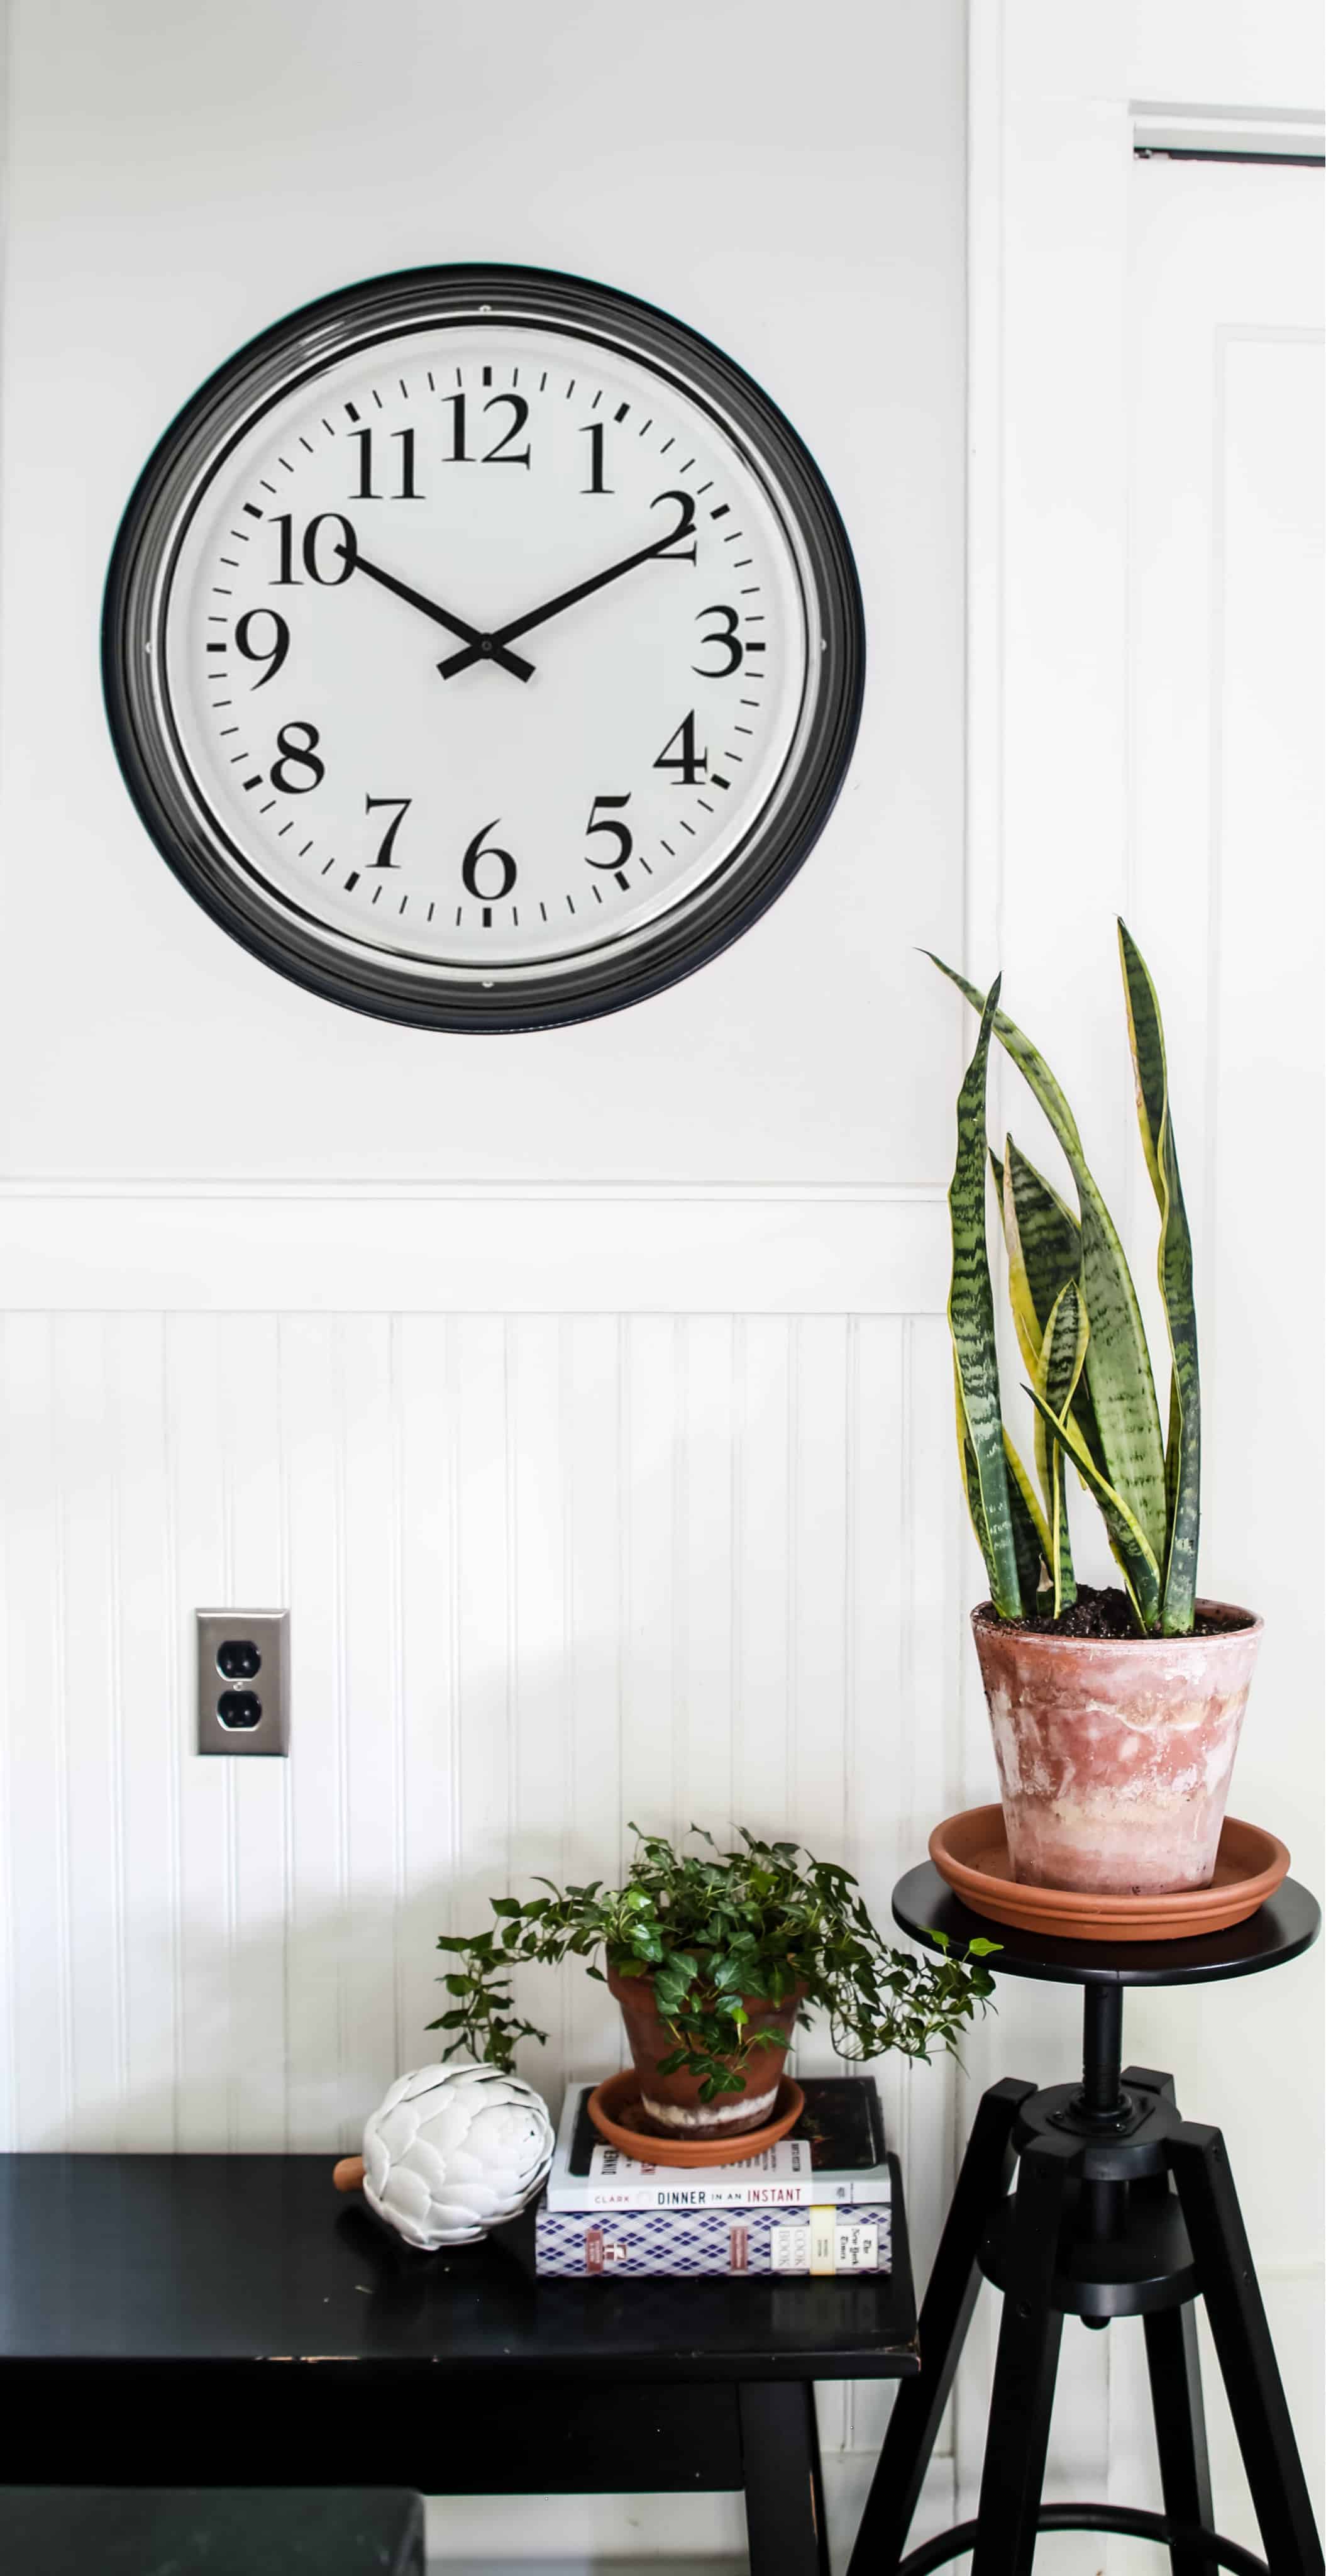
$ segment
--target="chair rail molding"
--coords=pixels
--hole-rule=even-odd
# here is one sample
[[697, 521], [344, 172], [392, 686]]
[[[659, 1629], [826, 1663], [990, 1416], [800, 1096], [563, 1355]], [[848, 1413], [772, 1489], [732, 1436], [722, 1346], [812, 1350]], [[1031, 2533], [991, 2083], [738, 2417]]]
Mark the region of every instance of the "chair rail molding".
[[947, 1295], [947, 1212], [943, 1184], [815, 1188], [410, 1182], [202, 1179], [185, 1175], [170, 1179], [33, 1177], [0, 1182], [0, 1309], [9, 1311], [296, 1312], [941, 1314]]

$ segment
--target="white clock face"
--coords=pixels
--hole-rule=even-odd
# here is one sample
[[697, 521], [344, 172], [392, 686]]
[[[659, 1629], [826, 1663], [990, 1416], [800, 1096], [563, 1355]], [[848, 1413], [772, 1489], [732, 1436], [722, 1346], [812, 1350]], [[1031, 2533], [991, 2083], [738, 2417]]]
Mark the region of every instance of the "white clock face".
[[588, 330], [543, 279], [544, 294], [475, 291], [367, 316], [349, 297], [339, 338], [300, 316], [203, 411], [165, 441], [139, 526], [126, 522], [136, 612], [120, 635], [135, 749], [162, 789], [187, 873], [203, 860], [206, 902], [272, 961], [364, 1006], [457, 1024], [529, 1025], [634, 998], [734, 934], [747, 873], [762, 901], [823, 758], [826, 716], [856, 716], [818, 550], [798, 482], [754, 435], [744, 379], [727, 405], [720, 361], [673, 324], [676, 351], [631, 328], [637, 309], [598, 291], [618, 331]]

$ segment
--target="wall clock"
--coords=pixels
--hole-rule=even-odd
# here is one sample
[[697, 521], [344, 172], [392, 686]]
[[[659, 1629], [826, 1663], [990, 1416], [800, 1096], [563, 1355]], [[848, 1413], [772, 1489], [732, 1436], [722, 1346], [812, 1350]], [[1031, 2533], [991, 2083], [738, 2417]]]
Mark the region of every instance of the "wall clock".
[[403, 272], [327, 297], [266, 332], [218, 370], [163, 437], [130, 502], [111, 561], [102, 663], [114, 745], [142, 819], [174, 871], [216, 921], [267, 963], [325, 997], [393, 1019], [453, 1029], [540, 1028], [633, 1003], [696, 968], [747, 927], [801, 865], [826, 820], [852, 752], [864, 675], [863, 613], [849, 544], [823, 477], [779, 410], [733, 362], [681, 324], [615, 290], [537, 270], [456, 266]]

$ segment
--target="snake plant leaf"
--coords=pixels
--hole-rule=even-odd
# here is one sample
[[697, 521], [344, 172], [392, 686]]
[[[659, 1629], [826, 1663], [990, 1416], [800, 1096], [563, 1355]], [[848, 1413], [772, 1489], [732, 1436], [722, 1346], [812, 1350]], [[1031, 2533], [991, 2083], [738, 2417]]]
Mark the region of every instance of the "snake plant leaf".
[[1016, 1211], [1009, 1185], [1007, 1158], [1002, 1164], [991, 1147], [989, 1154], [990, 1167], [995, 1182], [1007, 1258], [1009, 1297], [1020, 1351], [1025, 1365], [1034, 1375], [1038, 1362], [1043, 1326], [1032, 1299]]
[[[1008, 1497], [1022, 1604], [1035, 1603], [1043, 1581], [1049, 1581], [1050, 1543], [1034, 1487], [1014, 1446], [1005, 1430], [1004, 1450], [1009, 1479]], [[989, 1565], [988, 1539], [975, 1456], [968, 1431], [955, 1359], [954, 1367], [957, 1428], [969, 1514], [977, 1539]]]
[[990, 1033], [999, 990], [998, 977], [982, 1010], [977, 1046], [958, 1095], [956, 1160], [949, 1196], [952, 1240], [952, 1275], [948, 1310], [964, 1434], [964, 1475], [966, 1471], [965, 1441], [970, 1441], [981, 1513], [973, 1518], [990, 1579], [992, 1602], [1000, 1618], [1021, 1616], [1021, 1594], [1004, 1455], [993, 1298], [988, 1259], [985, 1211], [986, 1181], [985, 1103]]
[[1009, 1476], [1009, 1496], [1024, 1607], [1035, 1610], [1042, 1585], [1051, 1583], [1052, 1554], [1050, 1538], [1032, 1480], [1006, 1430], [1004, 1436], [1005, 1458]]
[[[1143, 1535], [1152, 1558], [1159, 1564], [1166, 1550], [1165, 1460], [1158, 1405], [1136, 1292], [1113, 1221], [1086, 1162], [1077, 1126], [1061, 1089], [1036, 1049], [1006, 1014], [996, 1008], [992, 1026], [1046, 1114], [1068, 1160], [1079, 1199], [1081, 1228], [1080, 1285], [1091, 1328], [1085, 1373], [1105, 1466], [1095, 1476], [1117, 1497]], [[976, 1009], [983, 1010], [982, 997], [970, 983], [931, 952], [925, 952]]]
[[[1076, 1220], [1050, 1184], [1009, 1137], [1006, 1141], [1006, 1164], [1016, 1226], [1033, 1306], [1042, 1338], [1057, 1296], [1068, 1278], [1081, 1282], [1081, 1232]], [[1072, 1413], [1094, 1463], [1103, 1475], [1107, 1470], [1086, 1376], [1080, 1379], [1072, 1399]], [[1044, 1475], [1044, 1432], [1037, 1424], [1037, 1467]]]
[[1144, 1153], [1157, 1204], [1164, 1214], [1164, 1186], [1160, 1164], [1160, 1140], [1167, 1104], [1167, 1077], [1163, 1033], [1156, 994], [1147, 968], [1121, 917], [1116, 922], [1124, 986], [1139, 1124]]
[[1019, 1149], [1010, 1135], [1006, 1140], [1004, 1185], [1021, 1249], [1030, 1299], [1035, 1314], [1038, 1338], [1043, 1336], [1053, 1305], [1066, 1281], [1080, 1277], [1081, 1241], [1079, 1225], [1056, 1192]]
[[1100, 1507], [1139, 1627], [1148, 1634], [1158, 1629], [1161, 1597], [1160, 1567], [1145, 1535], [1123, 1499], [1094, 1466], [1071, 1417], [1062, 1422], [1054, 1416], [1033, 1387], [1026, 1390], [1052, 1438], [1071, 1457]]
[[[1085, 1307], [1075, 1280], [1066, 1280], [1045, 1328], [1035, 1386], [1047, 1411], [1062, 1423], [1068, 1415], [1087, 1355], [1089, 1331]], [[1040, 1414], [1037, 1423], [1045, 1443], [1045, 1473], [1055, 1617], [1077, 1599], [1067, 1516], [1065, 1454], [1061, 1444], [1051, 1442]]]
[[1158, 1000], [1148, 969], [1122, 919], [1118, 931], [1142, 1143], [1162, 1219], [1157, 1268], [1171, 1351], [1170, 1420], [1165, 1462], [1167, 1518], [1162, 1629], [1165, 1634], [1190, 1634], [1194, 1624], [1200, 1513], [1201, 1406], [1192, 1247], [1172, 1129], [1163, 1027]]
[[957, 1435], [964, 1485], [972, 1527], [988, 1569], [990, 1560], [989, 1540], [974, 1452], [967, 1424], [961, 1384], [955, 1352], [954, 1357], [954, 1386]]
[[[975, 1454], [967, 1424], [960, 1377], [954, 1357], [954, 1377], [957, 1435], [970, 1521], [984, 1558], [993, 1589], [990, 1542]], [[1016, 1496], [1010, 1484], [1009, 1502], [1015, 1552], [1018, 1566], [1020, 1595], [1025, 1599], [1028, 1595], [1023, 1563], [1026, 1558], [1025, 1517], [1019, 1515]], [[1039, 1580], [1039, 1553], [1035, 1546], [1034, 1533], [1030, 1560], [1030, 1585], [1033, 1595]]]

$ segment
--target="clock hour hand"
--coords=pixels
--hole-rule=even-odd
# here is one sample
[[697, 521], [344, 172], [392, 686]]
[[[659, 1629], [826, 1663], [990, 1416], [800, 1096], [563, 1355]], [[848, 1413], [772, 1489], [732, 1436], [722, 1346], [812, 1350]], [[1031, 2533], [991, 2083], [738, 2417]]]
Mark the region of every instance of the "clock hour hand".
[[[443, 678], [451, 678], [491, 650], [492, 658], [499, 658], [505, 646], [648, 560], [664, 555], [694, 528], [694, 505], [689, 493], [680, 491], [658, 496], [681, 503], [683, 512], [677, 524], [665, 535], [495, 631], [486, 641], [472, 643], [466, 651], [449, 656], [437, 666]], [[686, 559], [694, 560], [694, 550]]]
[[465, 641], [468, 647], [466, 660], [491, 659], [522, 681], [528, 681], [535, 667], [521, 656], [507, 652], [498, 638], [486, 636], [478, 628], [456, 617], [420, 592], [370, 561], [357, 549], [341, 546], [341, 554], [351, 556], [351, 567]]

